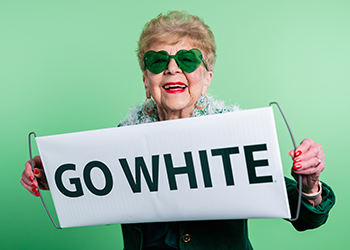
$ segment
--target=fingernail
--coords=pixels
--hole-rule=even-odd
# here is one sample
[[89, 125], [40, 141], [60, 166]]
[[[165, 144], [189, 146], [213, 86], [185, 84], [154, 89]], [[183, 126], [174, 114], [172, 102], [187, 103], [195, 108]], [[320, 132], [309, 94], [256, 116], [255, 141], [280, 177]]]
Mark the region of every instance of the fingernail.
[[37, 192], [36, 191], [35, 196], [39, 197], [41, 195]]
[[37, 193], [38, 191], [38, 189], [37, 188], [33, 188], [32, 191]]
[[29, 176], [30, 181], [33, 182], [34, 181], [33, 177]]
[[38, 169], [34, 169], [34, 173], [36, 174], [40, 174], [39, 173]]
[[300, 160], [302, 159], [298, 158], [293, 161], [294, 164], [302, 161]]
[[297, 151], [296, 152], [295, 156], [297, 157], [301, 155], [303, 153], [299, 150]]
[[36, 188], [38, 187], [34, 184], [32, 184], [32, 187]]
[[297, 164], [293, 166], [293, 170], [297, 170], [301, 168], [303, 166], [301, 164]]

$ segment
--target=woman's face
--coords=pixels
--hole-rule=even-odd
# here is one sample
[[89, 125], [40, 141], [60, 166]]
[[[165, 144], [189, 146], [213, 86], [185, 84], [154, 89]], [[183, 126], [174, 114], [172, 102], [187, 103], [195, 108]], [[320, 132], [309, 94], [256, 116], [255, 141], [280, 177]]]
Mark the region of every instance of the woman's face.
[[[153, 97], [154, 101], [157, 103], [160, 120], [166, 120], [187, 117], [191, 116], [196, 102], [201, 95], [205, 95], [210, 84], [213, 75], [213, 71], [207, 71], [202, 64], [194, 71], [191, 73], [183, 72], [178, 66], [174, 58], [172, 58], [169, 63], [167, 68], [162, 72], [158, 74], [154, 74], [147, 70], [145, 72], [143, 76], [143, 80], [145, 87], [147, 98]], [[166, 51], [171, 55], [175, 55], [180, 50], [189, 50], [194, 48], [187, 40], [183, 40], [174, 45], [164, 44], [156, 44], [148, 50], [160, 51], [162, 50]]]

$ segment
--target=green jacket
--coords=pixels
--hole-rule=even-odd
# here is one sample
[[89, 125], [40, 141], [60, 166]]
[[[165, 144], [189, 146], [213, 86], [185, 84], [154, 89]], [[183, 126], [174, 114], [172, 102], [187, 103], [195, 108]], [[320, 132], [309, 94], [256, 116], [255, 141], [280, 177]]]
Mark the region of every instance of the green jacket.
[[[209, 249], [226, 250], [230, 249], [247, 250], [253, 249], [248, 238], [247, 219], [241, 220], [231, 220], [209, 221], [196, 221], [180, 222], [179, 233], [179, 245], [181, 250], [198, 250]], [[299, 219], [292, 223], [296, 230], [301, 231], [318, 227], [326, 222], [330, 210], [335, 202], [335, 196], [331, 188], [323, 182], [323, 201], [316, 207], [311, 206], [307, 201], [302, 201]], [[140, 224], [124, 224], [122, 227], [124, 242], [124, 250], [142, 250], [142, 232]], [[296, 206], [298, 197], [298, 193], [296, 189], [296, 181], [286, 178], [285, 179], [292, 218], [295, 214]]]

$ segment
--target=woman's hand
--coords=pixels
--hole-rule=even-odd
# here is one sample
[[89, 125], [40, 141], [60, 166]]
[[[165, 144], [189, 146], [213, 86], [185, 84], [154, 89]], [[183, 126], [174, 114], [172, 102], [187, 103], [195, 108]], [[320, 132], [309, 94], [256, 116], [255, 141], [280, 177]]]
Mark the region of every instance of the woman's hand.
[[[49, 189], [46, 177], [43, 168], [42, 162], [40, 156], [35, 156], [33, 159], [34, 170], [34, 174], [31, 167], [31, 162], [29, 161], [28, 160], [25, 164], [25, 169], [22, 174], [22, 178], [21, 178], [20, 182], [23, 186], [25, 188], [32, 194], [36, 196], [40, 196], [38, 192], [38, 184], [40, 189], [47, 190]], [[34, 175], [37, 179], [37, 182], [34, 178]]]
[[[316, 143], [308, 137], [307, 139], [303, 140], [299, 146], [295, 150], [291, 150], [287, 153], [292, 157], [293, 161], [292, 175], [296, 181], [299, 181], [297, 174], [302, 175], [302, 188], [303, 192], [308, 194], [312, 193], [316, 193], [319, 191], [319, 187], [318, 183], [319, 181], [319, 177], [325, 166], [324, 161], [325, 155], [324, 155], [322, 146]], [[322, 200], [321, 196], [313, 201], [313, 205], [319, 204]]]

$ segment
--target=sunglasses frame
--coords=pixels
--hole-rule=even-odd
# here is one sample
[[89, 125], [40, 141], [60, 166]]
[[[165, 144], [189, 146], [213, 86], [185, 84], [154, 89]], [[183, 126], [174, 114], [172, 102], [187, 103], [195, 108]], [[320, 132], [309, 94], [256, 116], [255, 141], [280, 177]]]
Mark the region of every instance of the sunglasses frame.
[[[157, 52], [152, 50], [146, 52], [143, 57], [143, 61], [146, 69], [148, 69], [151, 73], [156, 74], [158, 74], [164, 71], [168, 66], [170, 62], [171, 58], [174, 58], [179, 68], [184, 71], [188, 73], [190, 73], [196, 70], [202, 63], [204, 67], [205, 67], [207, 71], [209, 71], [207, 66], [203, 58], [202, 52], [199, 50], [194, 48], [190, 50], [179, 50], [175, 55], [171, 55], [166, 51], [162, 50]], [[178, 58], [183, 54], [189, 52], [193, 54], [195, 58], [199, 59], [200, 63], [194, 68], [195, 67], [187, 67], [185, 63], [181, 60]], [[158, 67], [154, 68], [150, 65], [149, 61], [154, 55], [158, 55], [161, 54], [167, 57], [167, 61], [163, 63], [162, 62], [162, 67]]]

